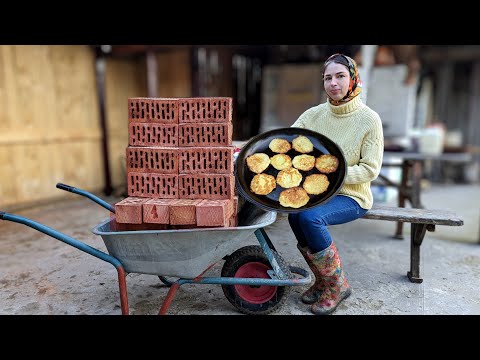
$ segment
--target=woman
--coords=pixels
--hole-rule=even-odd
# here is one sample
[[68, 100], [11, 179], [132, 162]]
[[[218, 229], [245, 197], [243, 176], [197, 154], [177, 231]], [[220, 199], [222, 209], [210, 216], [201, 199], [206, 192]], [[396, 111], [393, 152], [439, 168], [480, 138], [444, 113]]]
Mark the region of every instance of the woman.
[[346, 223], [361, 217], [372, 207], [373, 199], [370, 185], [380, 172], [383, 156], [383, 134], [381, 120], [378, 114], [363, 103], [360, 98], [361, 84], [355, 61], [349, 57], [341, 54], [334, 54], [325, 61], [323, 72], [324, 88], [328, 97], [328, 101], [305, 111], [292, 126], [310, 129], [326, 136], [332, 140], [342, 149], [348, 166], [344, 184], [336, 196], [326, 203], [313, 209], [289, 215], [289, 222], [298, 242], [297, 246], [316, 278], [315, 282], [302, 296], [302, 302], [312, 304], [311, 311], [315, 314], [330, 314], [336, 309], [340, 302], [352, 293], [344, 273], [337, 250], [326, 226]]

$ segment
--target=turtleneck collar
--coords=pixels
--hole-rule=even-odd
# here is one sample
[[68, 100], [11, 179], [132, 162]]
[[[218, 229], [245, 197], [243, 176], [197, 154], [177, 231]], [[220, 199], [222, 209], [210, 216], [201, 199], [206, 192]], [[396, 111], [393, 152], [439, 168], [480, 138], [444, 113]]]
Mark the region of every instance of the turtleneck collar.
[[339, 115], [346, 115], [358, 109], [363, 106], [363, 103], [360, 97], [361, 96], [356, 96], [351, 100], [346, 103], [336, 106], [333, 105], [328, 101], [329, 108], [334, 114]]

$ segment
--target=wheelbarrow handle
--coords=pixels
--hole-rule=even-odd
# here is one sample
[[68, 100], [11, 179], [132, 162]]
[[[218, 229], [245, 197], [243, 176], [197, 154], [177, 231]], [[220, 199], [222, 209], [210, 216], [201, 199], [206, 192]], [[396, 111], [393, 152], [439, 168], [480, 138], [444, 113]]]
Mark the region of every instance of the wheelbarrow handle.
[[90, 199], [113, 213], [115, 213], [115, 207], [96, 196], [84, 190], [65, 184], [61, 183], [57, 183], [56, 186], [57, 188], [70, 192], [80, 195], [84, 196]]
[[117, 268], [124, 268], [120, 261], [116, 258], [112, 256], [94, 248], [84, 243], [58, 231], [48, 227], [42, 224], [25, 217], [0, 211], [0, 219], [3, 220], [20, 223], [30, 227], [52, 237], [61, 241], [78, 249], [102, 260], [111, 264]]

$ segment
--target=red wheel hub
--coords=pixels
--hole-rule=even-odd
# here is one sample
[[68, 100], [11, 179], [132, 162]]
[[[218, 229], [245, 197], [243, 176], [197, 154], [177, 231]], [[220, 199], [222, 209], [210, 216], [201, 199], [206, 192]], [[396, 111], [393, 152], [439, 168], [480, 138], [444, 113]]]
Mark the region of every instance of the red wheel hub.
[[[234, 285], [236, 291], [241, 298], [250, 303], [257, 304], [261, 304], [270, 300], [276, 294], [277, 288], [276, 286], [256, 285]], [[271, 267], [259, 262], [250, 262], [241, 266], [236, 272], [234, 277], [239, 278], [270, 278], [267, 272]]]

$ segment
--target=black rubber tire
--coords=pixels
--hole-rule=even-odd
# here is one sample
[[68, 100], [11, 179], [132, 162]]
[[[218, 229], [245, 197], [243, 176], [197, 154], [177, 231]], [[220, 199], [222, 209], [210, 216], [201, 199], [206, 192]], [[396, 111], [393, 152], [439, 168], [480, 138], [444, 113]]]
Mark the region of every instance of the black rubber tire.
[[[223, 292], [228, 301], [240, 312], [244, 314], [255, 315], [264, 315], [272, 312], [278, 309], [286, 300], [290, 287], [286, 286], [275, 286], [275, 293], [273, 297], [261, 303], [253, 303], [242, 297], [236, 289], [236, 286], [249, 286], [247, 285], [229, 285], [223, 284], [222, 287]], [[237, 250], [229, 256], [227, 258], [222, 268], [221, 277], [234, 277], [240, 267], [248, 263], [257, 262], [267, 265], [269, 269], [272, 269], [271, 265], [261, 247], [256, 245], [252, 245], [243, 247]], [[291, 273], [288, 266], [278, 253], [273, 251], [275, 257], [279, 265], [287, 274], [287, 276], [292, 277]]]
[[170, 287], [178, 278], [169, 277], [163, 276], [158, 276], [162, 283], [168, 287]]

